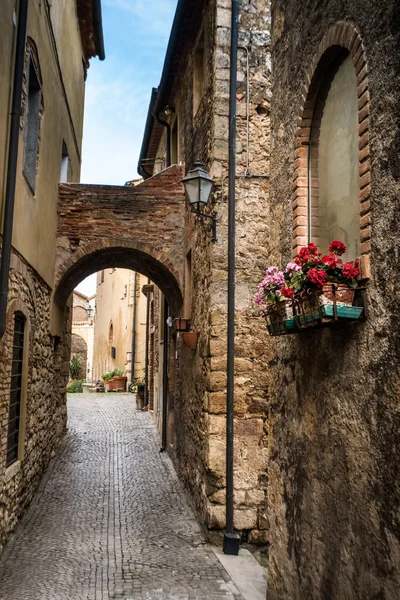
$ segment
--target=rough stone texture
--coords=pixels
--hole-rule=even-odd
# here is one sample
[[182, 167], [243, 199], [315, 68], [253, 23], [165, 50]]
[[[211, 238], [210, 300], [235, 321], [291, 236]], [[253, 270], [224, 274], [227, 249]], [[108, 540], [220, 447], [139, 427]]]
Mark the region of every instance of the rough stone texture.
[[300, 5], [296, 0], [273, 1], [273, 63], [274, 67], [272, 128], [273, 151], [272, 182], [274, 227], [264, 239], [276, 249], [271, 257], [274, 262], [291, 258], [292, 222], [291, 200], [295, 161], [295, 141], [304, 98], [299, 93], [307, 83], [310, 69], [320, 42], [329, 28], [333, 26], [332, 43], [337, 43], [335, 32], [344, 31], [334, 23], [347, 22], [357, 29], [364, 45], [366, 60], [366, 77], [363, 84], [369, 90], [370, 106], [369, 140], [371, 152], [371, 278], [367, 285], [368, 317], [364, 324], [303, 334], [272, 341], [277, 356], [269, 365], [275, 380], [269, 396], [270, 406], [268, 494], [270, 541], [269, 599], [357, 599], [398, 598], [400, 577], [399, 464], [397, 452], [399, 445], [399, 297], [397, 291], [399, 276], [398, 230], [399, 165], [398, 98], [400, 91], [398, 56], [400, 45], [400, 15], [398, 2], [309, 1]]
[[[180, 156], [188, 170], [198, 156], [216, 181], [211, 209], [217, 211], [217, 244], [211, 244], [208, 223], [204, 227], [186, 210], [186, 252], [192, 251], [192, 278], [191, 329], [199, 334], [197, 350], [193, 351], [184, 346], [178, 333], [177, 342], [181, 392], [175, 396], [175, 414], [177, 437], [177, 457], [180, 471], [195, 499], [197, 507], [210, 527], [223, 528], [225, 523], [225, 430], [227, 339], [227, 172], [229, 123], [230, 1], [215, 0], [203, 3], [202, 23], [205, 33], [206, 76], [204, 94], [197, 111], [193, 116], [193, 59], [198, 37], [194, 32], [192, 43], [185, 46], [168, 103], [175, 108], [179, 124], [179, 140]], [[240, 3], [240, 44], [238, 66], [237, 172], [236, 195], [237, 225], [235, 407], [236, 416], [235, 449], [235, 498], [236, 524], [246, 538], [246, 531], [254, 530], [254, 539], [265, 539], [265, 499], [267, 450], [265, 390], [269, 380], [265, 367], [266, 337], [259, 333], [265, 325], [253, 307], [252, 298], [265, 269], [271, 245], [264, 243], [265, 232], [269, 230], [269, 185], [270, 33], [269, 0]], [[260, 495], [250, 513], [245, 513], [244, 495], [248, 490]], [[218, 426], [209, 415], [221, 415]], [[161, 141], [159, 153], [163, 153], [165, 138]]]
[[85, 379], [86, 374], [87, 370], [87, 362], [88, 350], [86, 342], [82, 336], [72, 333], [71, 336], [71, 356], [76, 356], [79, 358], [82, 368], [80, 378]]
[[134, 396], [130, 395], [80, 395], [69, 400], [69, 431], [43, 480], [39, 492], [0, 560], [0, 600], [105, 600], [116, 598], [127, 600], [242, 600], [241, 595], [224, 569], [209, 548], [167, 454], [159, 453], [159, 439], [150, 414], [135, 410]]
[[138, 271], [147, 276], [158, 285], [167, 296], [176, 312], [181, 306], [183, 222], [184, 202], [182, 184], [178, 182], [182, 177], [182, 168], [175, 166], [134, 187], [96, 186], [73, 184], [61, 184], [58, 213], [55, 301], [62, 307], [74, 287], [87, 275], [110, 266], [126, 268]]
[[[65, 346], [49, 335], [50, 290], [37, 275], [18, 255], [12, 253], [11, 262], [9, 296], [6, 333], [0, 342], [0, 419], [2, 425], [0, 447], [0, 550], [26, 507], [32, 499], [42, 474], [65, 431], [66, 415], [63, 390], [59, 386], [65, 375]], [[27, 319], [25, 344], [28, 344], [28, 361], [26, 407], [26, 416], [21, 418], [21, 429], [25, 428], [23, 451], [19, 451], [19, 460], [6, 469], [6, 458], [12, 347], [14, 327], [14, 315], [16, 311], [22, 312]]]

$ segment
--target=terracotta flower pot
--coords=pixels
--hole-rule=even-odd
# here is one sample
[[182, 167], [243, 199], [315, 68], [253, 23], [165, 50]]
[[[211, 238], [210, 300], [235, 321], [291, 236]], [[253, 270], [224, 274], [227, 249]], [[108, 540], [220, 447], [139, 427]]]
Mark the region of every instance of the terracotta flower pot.
[[127, 378], [126, 376], [114, 376], [112, 380], [112, 387], [113, 391], [119, 391], [126, 392]]
[[351, 306], [353, 303], [355, 293], [355, 289], [350, 287], [345, 284], [332, 283], [323, 285], [323, 300], [328, 304], [332, 304], [335, 296], [337, 302], [342, 304]]
[[183, 340], [186, 346], [187, 345], [192, 350], [196, 349], [197, 345], [198, 337], [198, 333], [196, 332], [184, 332], [183, 335]]

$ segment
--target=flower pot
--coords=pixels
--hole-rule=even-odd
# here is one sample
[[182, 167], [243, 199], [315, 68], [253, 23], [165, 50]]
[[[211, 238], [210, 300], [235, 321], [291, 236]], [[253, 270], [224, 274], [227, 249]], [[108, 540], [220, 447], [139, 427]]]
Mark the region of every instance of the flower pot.
[[183, 340], [186, 346], [187, 345], [192, 350], [196, 349], [197, 345], [198, 337], [198, 333], [196, 332], [185, 332], [181, 335], [183, 335]]
[[281, 335], [285, 333], [288, 328], [286, 322], [293, 319], [293, 313], [292, 300], [288, 301], [282, 301], [268, 307], [265, 314], [267, 329], [270, 335]]
[[345, 284], [330, 283], [323, 286], [323, 295], [320, 301], [324, 304], [333, 304], [335, 298], [337, 303], [350, 306], [353, 304], [355, 292], [355, 289], [348, 286]]
[[113, 391], [125, 392], [126, 390], [127, 381], [127, 377], [125, 376], [114, 376], [112, 380], [112, 387]]

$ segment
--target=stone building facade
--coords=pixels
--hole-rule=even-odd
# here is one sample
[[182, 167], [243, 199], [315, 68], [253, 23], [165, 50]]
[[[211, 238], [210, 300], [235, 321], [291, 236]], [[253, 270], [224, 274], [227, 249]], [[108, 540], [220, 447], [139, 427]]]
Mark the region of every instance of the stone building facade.
[[[169, 153], [171, 162], [184, 163], [187, 172], [198, 157], [203, 162], [215, 182], [212, 209], [217, 211], [217, 244], [212, 244], [207, 226], [203, 228], [186, 207], [183, 258], [185, 265], [183, 316], [191, 318], [191, 329], [199, 334], [196, 352], [185, 346], [179, 333], [171, 338], [177, 358], [174, 368], [177, 379], [174, 392], [169, 395], [169, 415], [175, 419], [169, 427], [169, 448], [176, 458], [180, 471], [195, 499], [199, 511], [210, 528], [223, 528], [225, 523], [225, 429], [227, 334], [227, 199], [230, 14], [231, 3], [225, 0], [211, 0], [206, 2], [179, 2], [159, 88], [153, 91], [139, 163], [139, 172], [145, 177], [153, 175], [165, 166]], [[269, 227], [269, 190], [270, 32], [269, 2], [263, 1], [240, 4], [240, 42], [238, 71], [237, 202], [236, 352], [235, 372], [235, 526], [250, 542], [267, 542], [266, 525], [267, 407], [265, 392], [269, 376], [264, 363], [268, 351], [265, 336], [259, 334], [263, 324], [251, 305], [256, 274], [263, 269], [269, 254], [269, 246], [260, 243]], [[169, 134], [156, 118], [168, 123]]]
[[[59, 180], [79, 180], [85, 79], [89, 59], [97, 54], [103, 56], [101, 26], [95, 27], [91, 2], [44, 3], [4, 0], [0, 13], [0, 79], [2, 84], [0, 88], [0, 131], [3, 142], [0, 146], [0, 209], [3, 217], [7, 200], [7, 165], [10, 160], [11, 103], [16, 59], [17, 30], [22, 31], [23, 13], [27, 9], [27, 26], [22, 76], [21, 111], [15, 184], [15, 198], [10, 267], [2, 262], [2, 268], [8, 277], [8, 296], [2, 291], [2, 298], [7, 297], [5, 331], [0, 343], [0, 550], [33, 496], [41, 476], [64, 433], [66, 424], [65, 383], [68, 373], [71, 315], [68, 307], [64, 317], [68, 333], [63, 341], [53, 326], [52, 295], [54, 284], [58, 189]], [[4, 221], [0, 241], [4, 242]]]
[[399, 297], [396, 286], [399, 276], [398, 233], [399, 159], [399, 73], [400, 14], [398, 2], [311, 1], [302, 6], [294, 0], [272, 0], [272, 56], [273, 70], [271, 200], [273, 226], [263, 239], [274, 248], [269, 264], [289, 261], [296, 246], [308, 240], [307, 217], [310, 182], [313, 191], [317, 182], [306, 179], [310, 165], [307, 142], [314, 142], [311, 152], [319, 151], [320, 140], [311, 135], [318, 92], [330, 67], [338, 68], [346, 59], [355, 82], [352, 102], [357, 118], [357, 193], [359, 204], [359, 253], [367, 300], [367, 318], [362, 324], [277, 338], [273, 345], [274, 359], [268, 366], [273, 383], [269, 397], [269, 425], [268, 510], [270, 558], [268, 599], [319, 599], [398, 598], [400, 577], [399, 478], [398, 456], [399, 440], [399, 333], [398, 329]]

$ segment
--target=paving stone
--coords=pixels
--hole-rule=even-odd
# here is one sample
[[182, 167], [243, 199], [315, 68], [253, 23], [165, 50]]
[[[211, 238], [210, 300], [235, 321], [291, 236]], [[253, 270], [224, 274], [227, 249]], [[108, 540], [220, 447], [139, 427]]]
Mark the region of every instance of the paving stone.
[[135, 410], [134, 395], [100, 395], [71, 395], [68, 400], [69, 429], [66, 437], [43, 479], [37, 494], [0, 559], [0, 600], [201, 600], [243, 600], [232, 581], [208, 546], [168, 456], [159, 452], [160, 443], [150, 414]]

